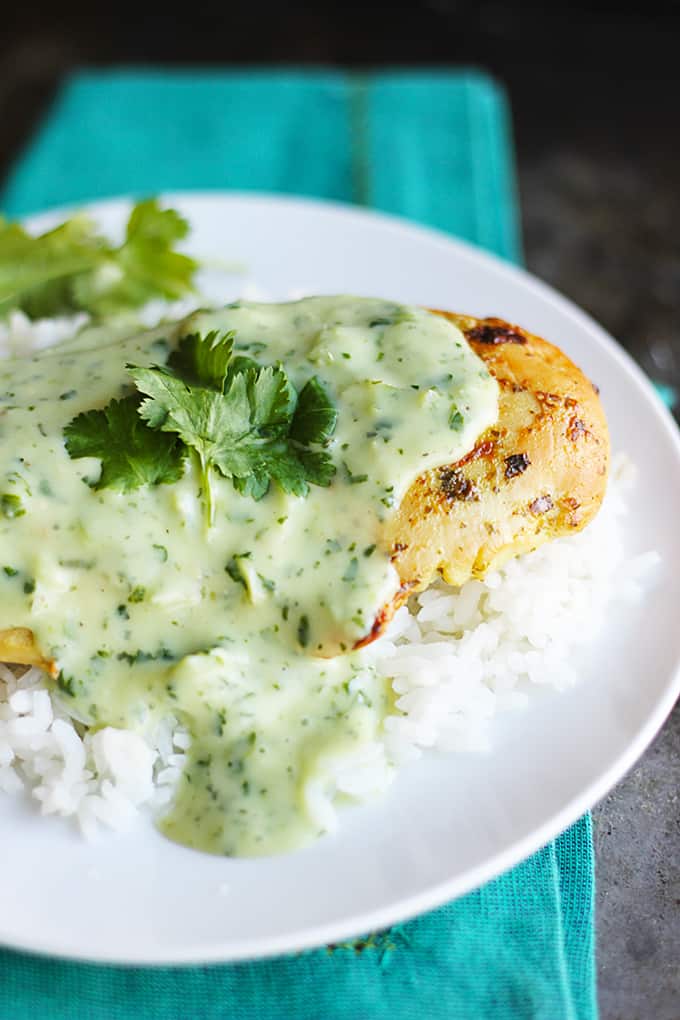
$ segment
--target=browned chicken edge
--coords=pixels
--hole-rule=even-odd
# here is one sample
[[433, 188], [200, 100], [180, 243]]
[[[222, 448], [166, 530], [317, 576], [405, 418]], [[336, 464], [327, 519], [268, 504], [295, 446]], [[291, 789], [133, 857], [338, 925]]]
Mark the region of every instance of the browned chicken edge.
[[458, 586], [471, 578], [481, 578], [514, 556], [533, 551], [548, 540], [583, 529], [597, 513], [606, 489], [610, 452], [608, 427], [597, 389], [560, 349], [518, 326], [494, 317], [481, 319], [433, 309], [457, 326], [499, 384], [499, 415], [496, 424], [481, 435], [472, 450], [459, 461], [424, 473], [414, 481], [383, 536], [402, 583], [394, 597], [376, 616], [371, 631], [354, 646], [364, 647], [382, 634], [397, 609], [414, 593], [423, 590], [438, 576]]

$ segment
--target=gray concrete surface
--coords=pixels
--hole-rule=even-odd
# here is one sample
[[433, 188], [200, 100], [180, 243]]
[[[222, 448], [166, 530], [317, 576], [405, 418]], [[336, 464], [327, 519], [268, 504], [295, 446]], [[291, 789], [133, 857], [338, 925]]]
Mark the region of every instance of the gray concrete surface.
[[598, 965], [602, 1020], [677, 1020], [680, 1016], [680, 788], [680, 708], [676, 710], [640, 763], [594, 811], [598, 894], [597, 899]]

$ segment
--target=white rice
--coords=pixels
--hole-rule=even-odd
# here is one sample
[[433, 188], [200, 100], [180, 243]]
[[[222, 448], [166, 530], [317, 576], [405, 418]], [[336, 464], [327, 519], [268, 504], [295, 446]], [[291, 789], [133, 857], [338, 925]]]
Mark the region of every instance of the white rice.
[[[498, 713], [525, 708], [538, 686], [562, 690], [578, 683], [575, 648], [594, 639], [614, 601], [638, 601], [659, 558], [653, 551], [631, 559], [625, 555], [622, 521], [635, 468], [623, 457], [616, 460], [605, 502], [595, 521], [581, 533], [554, 541], [487, 576], [484, 582], [471, 580], [458, 590], [439, 582], [398, 611], [386, 636], [365, 651], [366, 667], [388, 677], [397, 696], [395, 713], [387, 718], [383, 737], [351, 757], [327, 758], [321, 774], [304, 790], [307, 809], [321, 828], [331, 831], [337, 826], [337, 799], [366, 800], [385, 790], [400, 766], [430, 749], [459, 752], [484, 751], [490, 747], [489, 723]], [[103, 827], [126, 830], [144, 807], [155, 811], [168, 803], [182, 770], [191, 738], [172, 717], [146, 735], [107, 727], [91, 734], [69, 717], [47, 689], [45, 675], [34, 667], [19, 677], [0, 663], [0, 791], [34, 798], [42, 814], [74, 818], [85, 836], [92, 837]], [[26, 352], [55, 342], [82, 325], [83, 318], [32, 323], [16, 312], [0, 330], [0, 353]], [[179, 317], [191, 309], [185, 305], [147, 309], [150, 324], [164, 313]]]

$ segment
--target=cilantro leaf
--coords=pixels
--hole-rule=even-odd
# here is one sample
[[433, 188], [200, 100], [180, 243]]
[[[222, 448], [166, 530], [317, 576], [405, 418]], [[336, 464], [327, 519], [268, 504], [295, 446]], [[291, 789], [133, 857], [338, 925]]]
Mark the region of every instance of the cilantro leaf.
[[264, 446], [251, 445], [246, 452], [249, 475], [244, 478], [235, 475], [238, 490], [257, 499], [259, 492], [263, 495], [267, 492], [271, 481], [276, 481], [283, 491], [299, 496], [306, 496], [310, 490], [304, 464], [298, 455], [297, 448], [282, 441], [275, 441]]
[[288, 433], [298, 400], [297, 393], [289, 381], [283, 369], [279, 366], [268, 366], [255, 371], [249, 369], [235, 377], [234, 382], [239, 378], [245, 378], [247, 385], [249, 402], [251, 407], [251, 417], [252, 427], [257, 430], [259, 437], [282, 437]]
[[182, 474], [187, 450], [192, 450], [198, 459], [208, 523], [214, 521], [212, 477], [214, 471], [231, 480], [236, 491], [259, 501], [274, 481], [284, 492], [306, 497], [310, 484], [329, 486], [336, 470], [329, 453], [312, 447], [328, 443], [336, 426], [337, 412], [317, 378], [306, 383], [299, 396], [281, 365], [259, 366], [246, 356], [233, 357], [233, 334], [211, 333], [205, 336], [191, 335], [183, 338], [165, 366], [126, 366], [140, 394], [111, 402], [106, 408], [79, 414], [64, 430], [67, 451], [72, 458], [95, 456], [102, 461], [101, 475], [92, 488], [114, 487], [126, 491], [142, 485], [176, 481]]
[[31, 318], [62, 314], [74, 311], [70, 285], [78, 274], [93, 270], [101, 257], [101, 247], [92, 222], [87, 216], [79, 215], [37, 238], [33, 237], [18, 224], [0, 220], [0, 315], [19, 307]]
[[139, 415], [154, 429], [176, 433], [186, 445], [195, 450], [199, 458], [208, 496], [209, 484], [207, 469], [213, 465], [225, 476], [245, 480], [253, 474], [254, 491], [263, 489], [268, 457], [275, 452], [270, 438], [278, 436], [288, 423], [286, 412], [294, 395], [282, 370], [262, 369], [257, 375], [249, 371], [236, 374], [225, 393], [188, 383], [166, 368], [144, 368], [130, 367], [130, 371], [137, 387], [146, 396], [139, 408]]
[[234, 330], [223, 334], [214, 331], [202, 337], [198, 334], [193, 334], [183, 337], [177, 349], [173, 351], [168, 360], [168, 366], [186, 381], [198, 383], [222, 391], [225, 383], [233, 349]]
[[195, 260], [174, 250], [173, 245], [185, 237], [189, 229], [187, 221], [174, 209], [161, 209], [156, 199], [147, 199], [134, 206], [127, 225], [125, 242], [118, 248], [107, 250], [107, 256], [96, 273], [80, 277], [75, 280], [73, 290], [77, 306], [99, 317], [111, 316], [123, 311], [138, 308], [154, 298], [175, 300], [190, 292], [198, 265]]
[[[226, 355], [233, 347], [233, 337], [218, 338], [211, 333], [207, 337], [192, 336], [184, 339], [166, 367], [128, 367], [137, 387], [145, 396], [138, 413], [151, 428], [177, 434], [184, 444], [195, 451], [199, 460], [208, 520], [213, 519], [213, 495], [211, 489], [211, 469], [232, 480], [237, 492], [255, 499], [263, 498], [273, 480], [286, 492], [301, 496], [307, 495], [310, 484], [329, 485], [336, 469], [327, 453], [310, 450], [291, 435], [299, 405], [297, 394], [281, 365], [258, 367], [251, 359], [238, 357], [228, 363]], [[308, 421], [307, 434], [327, 438], [335, 426], [336, 413], [318, 381], [308, 392]], [[328, 405], [321, 418], [312, 416], [322, 405]]]
[[252, 358], [246, 355], [241, 354], [237, 354], [232, 357], [229, 365], [226, 379], [224, 389], [227, 389], [236, 375], [252, 370], [252, 372], [257, 373], [261, 366]]
[[164, 367], [128, 367], [137, 387], [146, 397], [139, 406], [139, 414], [152, 428], [177, 433], [184, 443], [197, 451], [202, 460], [211, 460], [222, 446], [226, 450], [248, 430], [250, 409], [245, 379], [239, 375], [229, 391], [229, 400], [225, 400], [220, 392], [186, 382]]
[[[250, 407], [245, 378], [238, 375], [229, 390], [229, 399], [218, 391], [186, 383], [170, 370], [158, 367], [143, 368], [128, 366], [137, 387], [146, 397], [139, 406], [139, 415], [151, 428], [174, 433], [198, 455], [208, 522], [212, 524], [214, 514], [210, 468], [227, 459], [231, 451], [249, 430]], [[233, 472], [220, 468], [225, 473], [247, 476], [250, 472], [244, 459]]]
[[336, 426], [338, 413], [326, 391], [316, 376], [308, 381], [299, 393], [297, 406], [291, 427], [290, 434], [293, 439], [304, 444], [314, 443], [324, 445], [331, 439]]
[[331, 483], [337, 469], [328, 453], [322, 450], [318, 451], [306, 448], [298, 448], [297, 455], [304, 469], [306, 480], [311, 483], [323, 487], [328, 487]]
[[155, 198], [136, 204], [129, 216], [124, 243], [117, 248], [99, 234], [93, 221], [85, 215], [78, 215], [40, 236], [33, 237], [18, 224], [0, 220], [0, 317], [18, 308], [34, 319], [84, 311], [96, 318], [134, 310], [153, 298], [176, 299], [191, 291], [198, 262], [174, 250], [174, 245], [186, 236], [189, 225], [174, 209], [161, 209]]
[[189, 231], [188, 221], [176, 210], [171, 208], [160, 209], [157, 199], [152, 198], [136, 203], [130, 215], [126, 230], [126, 242], [136, 244], [143, 243], [167, 245], [186, 237]]
[[267, 471], [261, 467], [259, 471], [253, 467], [250, 474], [244, 477], [238, 477], [234, 476], [232, 480], [235, 490], [240, 494], [251, 498], [258, 501], [266, 495], [270, 487], [270, 477]]
[[176, 437], [152, 430], [145, 426], [138, 414], [139, 397], [134, 395], [121, 400], [113, 400], [102, 410], [93, 410], [80, 414], [65, 427], [66, 447], [71, 458], [94, 457], [101, 459], [102, 466], [99, 479], [89, 485], [96, 490], [109, 487], [125, 492], [133, 490], [144, 484], [152, 485], [175, 482], [182, 476], [184, 468], [184, 452]]

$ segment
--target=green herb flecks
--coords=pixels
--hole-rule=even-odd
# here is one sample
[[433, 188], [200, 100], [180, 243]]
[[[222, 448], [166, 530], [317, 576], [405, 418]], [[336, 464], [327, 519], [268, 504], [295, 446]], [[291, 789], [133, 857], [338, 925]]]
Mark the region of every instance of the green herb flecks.
[[250, 552], [239, 554], [235, 554], [228, 562], [225, 567], [225, 571], [234, 582], [240, 584], [247, 590], [247, 575], [239, 564], [241, 560], [250, 558]]
[[60, 672], [57, 678], [57, 685], [59, 690], [71, 697], [76, 697], [75, 682], [73, 677], [67, 675], [62, 672]]
[[357, 557], [352, 557], [342, 577], [343, 582], [352, 583], [357, 577], [359, 564]]
[[25, 509], [18, 495], [5, 493], [0, 496], [0, 514], [8, 519], [12, 519], [20, 517], [25, 514]]
[[126, 651], [118, 653], [116, 657], [118, 661], [125, 662], [130, 666], [153, 661], [165, 661], [167, 662], [176, 661], [178, 657], [164, 646], [160, 646], [156, 651], [147, 651], [138, 649], [133, 652]]
[[453, 404], [450, 411], [448, 423], [450, 428], [455, 431], [460, 431], [464, 425], [464, 415], [459, 411], [457, 406]]
[[368, 481], [368, 474], [354, 474], [348, 465], [343, 462], [343, 467], [345, 471], [346, 477], [349, 484], [362, 484]]
[[297, 630], [298, 643], [303, 647], [305, 647], [309, 644], [310, 634], [310, 623], [307, 615], [302, 615], [300, 618]]

